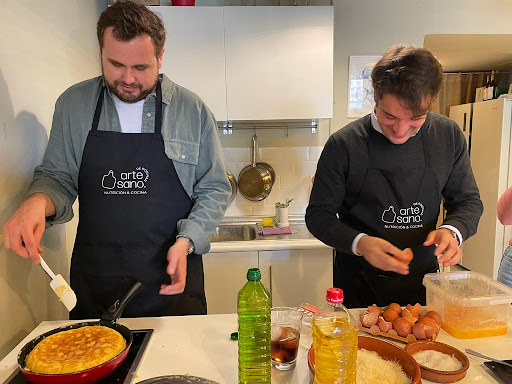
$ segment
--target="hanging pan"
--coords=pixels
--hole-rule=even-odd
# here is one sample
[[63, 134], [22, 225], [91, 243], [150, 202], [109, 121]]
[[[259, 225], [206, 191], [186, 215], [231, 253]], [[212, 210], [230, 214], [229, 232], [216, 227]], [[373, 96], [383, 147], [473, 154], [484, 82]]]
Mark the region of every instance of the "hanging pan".
[[227, 175], [231, 188], [231, 194], [229, 200], [229, 202], [233, 201], [236, 196], [237, 192], [237, 188], [238, 188], [236, 179], [232, 173], [228, 171], [227, 170]]
[[257, 138], [255, 134], [252, 138], [252, 164], [246, 167], [240, 172], [238, 182], [238, 187], [241, 194], [247, 199], [251, 201], [260, 201], [266, 198], [270, 193], [275, 181], [275, 171], [269, 164], [262, 162], [256, 162], [256, 142]]
[[[20, 351], [18, 355], [18, 362], [20, 369], [23, 374], [31, 383], [40, 384], [88, 384], [96, 382], [104, 378], [114, 371], [126, 358], [130, 349], [133, 339], [131, 331], [125, 326], [116, 323], [129, 300], [130, 300], [143, 289], [141, 282], [137, 282], [122, 300], [116, 301], [102, 316], [101, 321], [92, 321], [75, 323], [49, 331], [37, 337], [26, 344]], [[40, 341], [51, 335], [74, 329], [99, 325], [104, 326], [115, 330], [121, 334], [126, 342], [126, 346], [119, 354], [108, 361], [94, 367], [84, 370], [76, 372], [63, 374], [45, 374], [33, 372], [26, 367], [26, 361], [29, 354]]]

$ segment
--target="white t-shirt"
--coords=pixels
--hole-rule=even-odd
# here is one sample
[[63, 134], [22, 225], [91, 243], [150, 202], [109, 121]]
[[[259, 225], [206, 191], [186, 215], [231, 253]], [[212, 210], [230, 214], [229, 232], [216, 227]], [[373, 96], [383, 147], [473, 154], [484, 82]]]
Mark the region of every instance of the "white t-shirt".
[[141, 133], [142, 127], [142, 115], [143, 111], [144, 99], [139, 101], [135, 103], [127, 103], [122, 101], [113, 93], [113, 97], [121, 125], [121, 129], [123, 133]]

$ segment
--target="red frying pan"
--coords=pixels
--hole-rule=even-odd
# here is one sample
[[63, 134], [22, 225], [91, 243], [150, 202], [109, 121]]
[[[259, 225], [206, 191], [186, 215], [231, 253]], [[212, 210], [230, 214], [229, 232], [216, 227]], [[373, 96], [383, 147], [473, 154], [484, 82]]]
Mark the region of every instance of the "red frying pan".
[[[96, 382], [104, 378], [113, 372], [117, 367], [123, 363], [129, 352], [133, 340], [131, 332], [127, 327], [116, 323], [122, 312], [129, 301], [137, 294], [142, 291], [143, 287], [141, 283], [137, 282], [122, 300], [117, 300], [98, 321], [76, 323], [49, 331], [35, 338], [26, 344], [20, 351], [18, 355], [18, 363], [21, 371], [30, 382], [36, 384], [88, 384]], [[64, 331], [89, 326], [98, 326], [98, 324], [118, 331], [126, 340], [126, 348], [116, 356], [110, 360], [97, 366], [82, 371], [65, 374], [44, 374], [32, 372], [26, 368], [26, 360], [28, 355], [37, 344], [46, 337]]]

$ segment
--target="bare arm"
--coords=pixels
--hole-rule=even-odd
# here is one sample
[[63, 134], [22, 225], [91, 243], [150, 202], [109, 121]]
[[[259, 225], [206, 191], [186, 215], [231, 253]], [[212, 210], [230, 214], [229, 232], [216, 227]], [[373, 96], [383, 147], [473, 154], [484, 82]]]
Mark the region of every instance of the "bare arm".
[[499, 199], [497, 205], [497, 215], [500, 222], [504, 225], [512, 225], [512, 187], [509, 187], [503, 194]]

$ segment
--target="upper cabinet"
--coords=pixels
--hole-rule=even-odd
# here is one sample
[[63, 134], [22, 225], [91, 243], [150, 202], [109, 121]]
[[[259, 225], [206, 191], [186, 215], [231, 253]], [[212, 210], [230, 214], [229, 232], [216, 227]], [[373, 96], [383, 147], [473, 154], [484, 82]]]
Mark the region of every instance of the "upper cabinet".
[[333, 111], [333, 6], [280, 7], [152, 7], [163, 16], [167, 31], [166, 49], [162, 69], [171, 79], [198, 94], [212, 110], [218, 120], [265, 120], [288, 119], [332, 118]]
[[227, 100], [228, 116], [230, 120], [246, 120], [328, 118], [332, 117], [333, 111], [333, 7], [298, 7], [284, 6], [282, 7], [225, 7], [225, 37]]
[[196, 93], [208, 106], [213, 112], [218, 121], [227, 121], [225, 68], [224, 45], [224, 26], [223, 21], [224, 13], [222, 7], [184, 7], [158, 6], [149, 8], [161, 15], [164, 21], [167, 33], [163, 63], [161, 70], [174, 82]]

